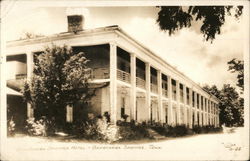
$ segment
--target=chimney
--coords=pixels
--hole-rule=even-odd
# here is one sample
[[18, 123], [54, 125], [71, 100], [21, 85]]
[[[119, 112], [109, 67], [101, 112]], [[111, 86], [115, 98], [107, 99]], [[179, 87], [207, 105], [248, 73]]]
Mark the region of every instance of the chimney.
[[83, 25], [84, 19], [83, 15], [69, 15], [67, 16], [68, 24], [68, 32], [74, 32], [75, 34], [79, 31], [82, 31], [83, 29]]

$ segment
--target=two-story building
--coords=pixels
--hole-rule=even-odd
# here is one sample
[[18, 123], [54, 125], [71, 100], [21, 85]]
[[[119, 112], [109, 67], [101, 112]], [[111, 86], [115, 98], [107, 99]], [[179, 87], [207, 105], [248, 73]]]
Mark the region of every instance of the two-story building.
[[[78, 52], [83, 51], [90, 61], [89, 66], [92, 70], [92, 74], [90, 83], [97, 84], [101, 84], [105, 83], [109, 85], [97, 90], [96, 94], [89, 103], [88, 111], [96, 115], [102, 115], [107, 111], [111, 116], [111, 120], [114, 122], [121, 119], [124, 114], [129, 115], [128, 120], [134, 119], [139, 122], [146, 121], [152, 121], [164, 123], [171, 125], [184, 124], [190, 127], [194, 125], [201, 125], [199, 126], [210, 125], [219, 126], [219, 118], [218, 99], [205, 91], [197, 84], [189, 78], [177, 70], [147, 48], [136, 41], [117, 26], [111, 26], [86, 30], [80, 30], [76, 32], [72, 32], [72, 26], [69, 25], [69, 31], [49, 36], [23, 40], [11, 41], [7, 43], [7, 65], [8, 69], [7, 84], [7, 103], [8, 109], [17, 115], [20, 122], [25, 121], [26, 117], [24, 117], [27, 113], [27, 117], [33, 117], [35, 112], [31, 105], [23, 103], [20, 94], [19, 88], [23, 83], [23, 78], [30, 78], [32, 74], [35, 56], [43, 51], [44, 47], [53, 43], [57, 45], [67, 45], [72, 47], [74, 52]], [[64, 118], [71, 123], [77, 115], [80, 107], [71, 107], [67, 107], [67, 116]]]

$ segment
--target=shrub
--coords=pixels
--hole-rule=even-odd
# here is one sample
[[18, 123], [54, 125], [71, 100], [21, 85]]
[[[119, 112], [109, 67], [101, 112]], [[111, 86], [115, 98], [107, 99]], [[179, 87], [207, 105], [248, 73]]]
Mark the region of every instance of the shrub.
[[82, 130], [81, 137], [88, 139], [105, 141], [110, 143], [119, 140], [119, 138], [118, 127], [109, 123], [108, 122], [105, 116], [102, 118], [98, 118], [91, 120], [86, 121], [88, 122], [83, 123], [81, 127], [79, 128]]
[[199, 134], [203, 131], [202, 130], [200, 126], [196, 125], [193, 127], [193, 129], [194, 133]]
[[183, 136], [187, 135], [188, 131], [187, 127], [184, 125], [178, 125], [173, 128], [174, 132], [173, 132], [175, 136]]
[[27, 122], [27, 124], [25, 128], [26, 128], [29, 135], [42, 136], [46, 136], [54, 134], [55, 130], [54, 122], [52, 121], [47, 120], [46, 117], [40, 117], [42, 118], [36, 121], [35, 122], [35, 118], [30, 118], [26, 120]]
[[215, 127], [211, 125], [204, 126], [202, 127], [197, 125], [195, 126], [194, 126], [192, 130], [196, 133], [198, 134], [205, 133], [210, 133], [221, 132], [222, 130], [222, 128], [220, 127]]
[[153, 123], [155, 124], [151, 125], [151, 128], [161, 135], [172, 137], [183, 136], [188, 134], [188, 130], [190, 130], [184, 125], [180, 125], [174, 126], [174, 127], [169, 125], [163, 124], [164, 125], [157, 123]]
[[119, 140], [137, 140], [145, 138], [149, 138], [150, 137], [149, 133], [147, 129], [147, 125], [144, 123], [137, 123], [133, 120], [130, 121], [132, 122], [126, 122], [128, 123], [123, 122], [123, 123], [121, 122], [117, 125], [119, 125], [119, 132], [118, 130], [119, 136]]
[[9, 136], [13, 136], [15, 131], [15, 124], [13, 120], [13, 118], [9, 119], [11, 120], [8, 120], [7, 126], [8, 124], [8, 134]]

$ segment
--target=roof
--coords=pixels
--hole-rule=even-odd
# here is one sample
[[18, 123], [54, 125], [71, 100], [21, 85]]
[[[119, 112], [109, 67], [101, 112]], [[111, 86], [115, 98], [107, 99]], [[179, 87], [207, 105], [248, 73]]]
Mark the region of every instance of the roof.
[[6, 90], [7, 95], [11, 95], [22, 96], [22, 94], [21, 93], [16, 91], [17, 90], [10, 89], [12, 88], [7, 87]]
[[124, 35], [138, 45], [148, 52], [150, 53], [161, 61], [161, 63], [163, 63], [169, 67], [174, 71], [188, 80], [194, 84], [195, 84], [196, 87], [210, 95], [213, 98], [219, 102], [220, 101], [218, 98], [213, 95], [212, 95], [205, 90], [198, 84], [191, 79], [183, 73], [178, 70], [167, 62], [167, 61], [163, 59], [152, 51], [143, 45], [133, 38], [128, 34], [121, 28], [117, 25], [113, 25], [111, 26], [101, 27], [93, 29], [88, 29], [80, 31], [76, 34], [75, 34], [72, 32], [64, 32], [47, 36], [40, 36], [35, 38], [18, 40], [9, 41], [7, 45], [8, 46], [20, 45], [25, 44], [30, 44], [38, 42], [58, 40], [62, 37], [70, 37], [74, 36], [76, 37], [87, 34], [92, 33], [100, 32], [117, 31], [120, 33]]

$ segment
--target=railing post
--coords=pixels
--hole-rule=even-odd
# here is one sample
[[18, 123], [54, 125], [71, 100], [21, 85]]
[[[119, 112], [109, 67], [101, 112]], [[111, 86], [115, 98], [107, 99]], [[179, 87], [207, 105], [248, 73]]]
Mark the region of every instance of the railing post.
[[189, 89], [189, 101], [190, 99], [189, 104], [189, 117], [190, 115], [189, 120], [189, 128], [192, 128], [193, 124], [193, 97], [192, 93], [193, 91], [190, 87]]
[[209, 102], [207, 97], [207, 103], [206, 108], [207, 106], [206, 112], [207, 110], [206, 115], [206, 120], [208, 126], [209, 124], [209, 112], [208, 114]]
[[203, 95], [203, 125], [206, 125], [205, 116], [205, 97]]
[[186, 87], [183, 83], [183, 92], [184, 106], [183, 105], [184, 111], [184, 124], [187, 125], [188, 124], [187, 117], [187, 96]]
[[145, 63], [146, 67], [145, 69], [146, 71], [146, 106], [148, 109], [148, 118], [150, 121], [151, 109], [151, 96], [150, 91], [151, 93], [150, 88], [150, 83], [151, 85], [150, 80], [150, 74], [151, 76], [150, 69], [150, 65], [149, 63]]
[[172, 88], [171, 77], [169, 76], [167, 76], [168, 86], [168, 123], [169, 125], [173, 125], [172, 110]]
[[136, 119], [136, 58], [134, 53], [131, 53], [130, 56], [130, 65], [131, 73], [131, 77], [130, 82], [131, 80], [131, 102], [130, 100], [131, 104], [131, 119], [137, 120]]
[[199, 94], [199, 112], [200, 110], [199, 115], [199, 125], [202, 126], [203, 126], [202, 115], [202, 113], [201, 104], [202, 106], [201, 101], [202, 103], [201, 98], [201, 94]]
[[177, 110], [177, 124], [180, 124], [181, 122], [180, 107], [180, 84], [178, 80], [176, 80], [176, 95], [177, 107], [176, 112]]
[[111, 117], [111, 121], [114, 123], [116, 123], [117, 119], [117, 45], [113, 42], [111, 43], [110, 44], [110, 101]]
[[194, 104], [195, 112], [194, 121], [194, 125], [197, 125], [198, 122], [197, 121], [198, 117], [197, 119], [197, 109], [198, 111], [197, 106], [197, 94], [194, 90]]
[[157, 77], [158, 93], [158, 110], [159, 114], [158, 116], [160, 117], [159, 120], [161, 123], [164, 123], [164, 114], [162, 102], [162, 78], [161, 74], [162, 75], [160, 70], [157, 70]]

